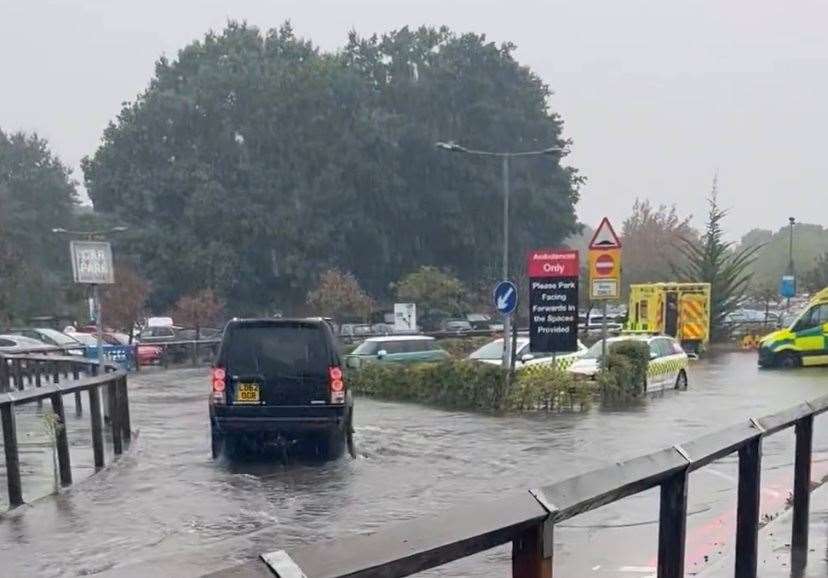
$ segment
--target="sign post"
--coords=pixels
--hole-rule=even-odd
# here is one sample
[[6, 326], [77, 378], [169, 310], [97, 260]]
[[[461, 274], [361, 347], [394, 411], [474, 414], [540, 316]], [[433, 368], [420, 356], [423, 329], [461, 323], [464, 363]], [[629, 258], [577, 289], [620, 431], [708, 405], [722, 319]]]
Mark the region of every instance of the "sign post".
[[578, 350], [578, 298], [579, 256], [577, 251], [550, 249], [531, 251], [528, 260], [528, 267], [530, 286], [530, 351], [542, 353], [574, 352]]
[[[493, 292], [493, 300], [496, 310], [502, 315], [504, 322], [504, 328], [509, 327], [509, 321], [518, 304], [518, 291], [516, 285], [510, 281], [504, 279], [496, 285]], [[513, 356], [510, 351], [511, 347], [509, 342], [512, 338], [508, 331], [504, 331], [504, 338], [502, 357], [502, 366], [510, 371], [513, 369]]]
[[[98, 366], [98, 371], [102, 370], [104, 361], [102, 335], [102, 308], [99, 288], [101, 284], [114, 284], [114, 278], [111, 246], [108, 242], [98, 241], [74, 241], [70, 241], [70, 252], [74, 281], [80, 284], [91, 284], [93, 289], [94, 313], [96, 328], [96, 343]], [[103, 401], [104, 416], [108, 417], [108, 391], [104, 389]]]
[[602, 302], [602, 368], [607, 370], [607, 300], [617, 300], [620, 296], [621, 251], [621, 243], [608, 219], [605, 216], [602, 220], [589, 245], [589, 270], [590, 300]]
[[416, 303], [394, 303], [394, 333], [412, 333], [417, 331], [417, 322]]

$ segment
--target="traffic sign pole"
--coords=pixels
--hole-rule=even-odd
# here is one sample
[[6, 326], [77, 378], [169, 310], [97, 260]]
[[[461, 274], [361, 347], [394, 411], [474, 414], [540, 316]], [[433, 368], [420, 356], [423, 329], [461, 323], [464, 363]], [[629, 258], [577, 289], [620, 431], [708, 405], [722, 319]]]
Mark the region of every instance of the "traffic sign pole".
[[602, 343], [601, 368], [604, 370], [608, 369], [608, 357], [607, 344], [608, 334], [607, 311], [607, 300], [620, 298], [620, 258], [621, 242], [609, 221], [605, 216], [597, 228], [589, 246], [589, 272], [590, 296], [592, 300], [602, 300], [602, 320], [601, 337]]

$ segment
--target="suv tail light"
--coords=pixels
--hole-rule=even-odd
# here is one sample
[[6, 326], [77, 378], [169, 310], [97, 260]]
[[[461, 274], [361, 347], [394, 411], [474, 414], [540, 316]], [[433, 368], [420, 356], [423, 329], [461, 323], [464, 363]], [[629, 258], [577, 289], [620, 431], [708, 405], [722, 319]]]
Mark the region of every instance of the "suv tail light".
[[331, 403], [344, 403], [345, 399], [345, 387], [343, 371], [340, 367], [331, 367], [329, 370], [329, 386], [331, 398]]
[[211, 373], [212, 393], [212, 398], [215, 403], [225, 403], [225, 397], [226, 381], [225, 383], [226, 373], [224, 368], [218, 367], [213, 368]]

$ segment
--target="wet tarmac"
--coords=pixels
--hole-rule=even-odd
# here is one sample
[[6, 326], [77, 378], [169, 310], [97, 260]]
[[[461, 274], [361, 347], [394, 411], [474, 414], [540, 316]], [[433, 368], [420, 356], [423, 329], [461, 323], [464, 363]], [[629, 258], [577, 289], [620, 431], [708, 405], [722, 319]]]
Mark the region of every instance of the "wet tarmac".
[[[725, 353], [692, 363], [688, 392], [669, 392], [624, 409], [604, 410], [597, 406], [587, 413], [495, 417], [358, 398], [356, 405], [356, 442], [359, 456], [326, 463], [304, 458], [285, 463], [271, 455], [232, 462], [211, 460], [206, 403], [208, 384], [207, 369], [156, 370], [129, 377], [133, 427], [140, 432], [127, 453], [116, 464], [93, 476], [86, 415], [69, 421], [75, 479], [88, 478], [56, 496], [36, 498], [49, 492], [53, 483], [51, 458], [36, 407], [18, 421], [19, 436], [31, 441], [30, 452], [23, 456], [25, 498], [30, 504], [4, 515], [0, 523], [0, 576], [193, 576], [250, 559], [263, 552], [301, 543], [314, 543], [354, 533], [370, 533], [389, 523], [435, 512], [456, 503], [486, 500], [504, 491], [534, 487], [693, 438], [752, 416], [760, 416], [828, 393], [828, 369], [758, 371], [754, 353]], [[652, 576], [657, 544], [657, 492], [651, 491], [566, 522], [556, 530], [556, 567], [567, 576]], [[691, 474], [687, 554], [688, 573], [696, 572], [717, 559], [732, 543], [736, 488], [736, 456]], [[764, 442], [763, 507], [771, 515], [784, 509], [792, 473], [792, 434], [780, 434]], [[426, 573], [441, 576], [505, 576], [510, 550], [505, 547]], [[828, 419], [820, 416], [815, 423], [815, 477], [828, 474]]]

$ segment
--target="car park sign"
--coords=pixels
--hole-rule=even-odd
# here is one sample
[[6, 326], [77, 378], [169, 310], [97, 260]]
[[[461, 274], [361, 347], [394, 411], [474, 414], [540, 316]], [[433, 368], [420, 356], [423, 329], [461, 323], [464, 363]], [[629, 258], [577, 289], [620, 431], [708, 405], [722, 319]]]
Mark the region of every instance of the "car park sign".
[[516, 309], [518, 302], [518, 293], [516, 285], [510, 281], [501, 281], [496, 286], [493, 293], [494, 304], [497, 311], [503, 315], [511, 315]]
[[83, 284], [114, 284], [114, 276], [111, 247], [108, 242], [90, 241], [70, 241], [70, 251], [74, 281]]
[[550, 249], [530, 252], [527, 265], [530, 285], [530, 351], [544, 353], [578, 351], [578, 288], [580, 268], [578, 252], [572, 250]]

